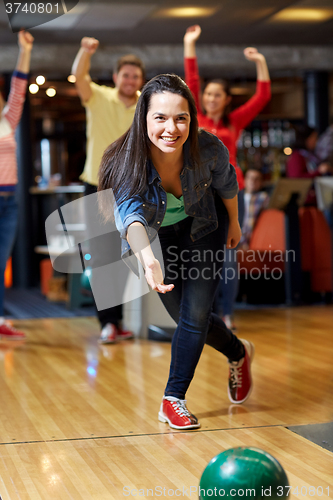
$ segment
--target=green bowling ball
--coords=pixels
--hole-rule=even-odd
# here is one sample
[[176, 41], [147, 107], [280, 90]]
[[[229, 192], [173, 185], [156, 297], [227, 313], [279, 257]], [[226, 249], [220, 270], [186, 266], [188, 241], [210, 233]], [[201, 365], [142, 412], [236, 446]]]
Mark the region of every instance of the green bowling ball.
[[243, 498], [277, 500], [289, 497], [289, 485], [287, 476], [284, 470], [278, 461], [272, 456], [266, 452], [260, 449], [252, 447], [239, 447], [226, 450], [213, 458], [206, 467], [201, 477], [199, 492], [199, 498], [202, 500], [209, 498], [231, 498], [235, 500], [245, 499]]
[[92, 270], [90, 267], [87, 267], [83, 273], [82, 273], [80, 281], [81, 285], [82, 288], [86, 290], [91, 290], [89, 278], [90, 276], [91, 278]]

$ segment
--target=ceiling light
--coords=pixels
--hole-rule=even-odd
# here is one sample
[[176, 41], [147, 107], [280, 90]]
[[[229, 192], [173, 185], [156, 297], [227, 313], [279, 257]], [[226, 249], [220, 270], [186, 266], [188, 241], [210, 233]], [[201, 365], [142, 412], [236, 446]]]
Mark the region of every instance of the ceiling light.
[[36, 78], [36, 82], [38, 85], [42, 85], [44, 84], [46, 80], [44, 76], [41, 75]]
[[53, 88], [51, 87], [47, 89], [46, 92], [47, 96], [50, 97], [54, 97], [56, 94], [56, 90]]
[[333, 9], [307, 8], [287, 8], [282, 10], [270, 18], [269, 21], [278, 22], [321, 22], [329, 20], [333, 17]]
[[74, 83], [76, 82], [76, 76], [74, 75], [69, 75], [67, 79], [69, 81], [67, 82]]
[[178, 7], [180, 8], [161, 9], [154, 13], [153, 17], [178, 17], [182, 18], [191, 17], [208, 17], [214, 14], [218, 9], [214, 7], [210, 8], [198, 7]]
[[31, 94], [36, 94], [39, 90], [39, 86], [36, 84], [32, 84], [29, 86], [29, 90]]

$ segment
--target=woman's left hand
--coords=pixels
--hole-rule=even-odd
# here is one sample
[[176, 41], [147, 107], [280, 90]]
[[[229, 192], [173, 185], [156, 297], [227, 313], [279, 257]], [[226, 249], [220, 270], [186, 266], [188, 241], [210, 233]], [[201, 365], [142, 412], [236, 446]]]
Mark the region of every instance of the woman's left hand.
[[237, 218], [233, 221], [229, 221], [229, 227], [227, 239], [227, 249], [235, 248], [238, 244], [241, 238], [241, 229]]
[[263, 54], [259, 53], [257, 49], [253, 47], [246, 47], [248, 48], [244, 49], [244, 55], [246, 59], [252, 62], [259, 62], [265, 60], [265, 56], [264, 58]]

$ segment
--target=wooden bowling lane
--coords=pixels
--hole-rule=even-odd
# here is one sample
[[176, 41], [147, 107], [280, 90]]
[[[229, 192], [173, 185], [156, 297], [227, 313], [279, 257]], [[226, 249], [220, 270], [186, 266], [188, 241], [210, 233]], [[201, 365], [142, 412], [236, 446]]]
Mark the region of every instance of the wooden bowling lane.
[[290, 498], [331, 498], [333, 494], [333, 454], [288, 430], [285, 426], [327, 422], [332, 421], [333, 409], [331, 363], [333, 352], [332, 332], [333, 307], [313, 307], [239, 312], [237, 318], [240, 335], [256, 343], [256, 352], [253, 370], [255, 385], [250, 400], [244, 405], [229, 405], [226, 388], [228, 368], [225, 359], [209, 347], [205, 348], [187, 397], [190, 409], [199, 417], [202, 426], [199, 431], [177, 432], [157, 420], [157, 413], [167, 376], [170, 359], [170, 345], [139, 340], [122, 342], [111, 346], [98, 346], [98, 326], [95, 318], [55, 319], [21, 321], [14, 324], [27, 333], [27, 342], [0, 342], [0, 387], [1, 393], [0, 418], [0, 494], [3, 500], [117, 499], [138, 496], [140, 488], [146, 494], [165, 492], [162, 497], [171, 499], [173, 491], [187, 498], [199, 498], [195, 490], [204, 467], [215, 454], [234, 446], [256, 446], [269, 452], [280, 461], [288, 474], [294, 495]]
[[[170, 358], [170, 344], [142, 341], [124, 341], [116, 345], [100, 346], [97, 342], [99, 331], [95, 318], [74, 318], [76, 319], [32, 320], [16, 323], [18, 327], [26, 331], [28, 337], [26, 343], [0, 342], [0, 385], [2, 400], [0, 407], [0, 443], [24, 442], [165, 433], [168, 426], [157, 421], [157, 414], [167, 377]], [[225, 359], [209, 347], [205, 348], [187, 397], [189, 409], [199, 417], [203, 430], [267, 426], [285, 426], [327, 422], [332, 421], [333, 409], [331, 366], [333, 355], [332, 329], [333, 307], [306, 308], [238, 312], [239, 334], [254, 342], [256, 347], [253, 369], [255, 386], [250, 399], [243, 405], [230, 405], [227, 395], [227, 383], [228, 367]]]
[[[73, 441], [69, 440], [54, 442], [0, 445], [1, 462], [0, 479], [0, 493], [3, 500], [79, 500], [88, 498], [94, 500], [117, 500], [136, 497], [187, 498], [198, 499], [197, 489], [202, 472], [212, 457], [228, 448], [240, 446], [254, 446], [263, 449], [278, 459], [287, 473], [292, 491], [291, 499], [310, 500], [314, 498], [331, 499], [333, 494], [333, 454], [282, 427], [264, 427], [249, 429], [236, 429], [179, 433], [167, 432], [166, 434], [119, 437], [104, 439], [99, 438]], [[242, 483], [241, 488], [247, 487]]]

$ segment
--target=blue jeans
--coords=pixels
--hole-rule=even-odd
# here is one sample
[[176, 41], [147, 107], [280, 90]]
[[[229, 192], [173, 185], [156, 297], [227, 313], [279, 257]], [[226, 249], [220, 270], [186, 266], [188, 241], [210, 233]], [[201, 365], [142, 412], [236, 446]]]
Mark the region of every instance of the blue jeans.
[[6, 263], [11, 253], [14, 242], [18, 219], [18, 209], [14, 194], [9, 196], [0, 196], [0, 316], [3, 316], [4, 312], [3, 306], [4, 300], [4, 274], [6, 266]]
[[239, 284], [237, 254], [236, 249], [227, 249], [225, 253], [223, 276], [216, 295], [215, 305], [214, 309], [217, 314], [221, 314], [222, 316], [233, 315], [234, 304], [238, 294]]
[[172, 396], [183, 399], [194, 375], [195, 370], [205, 343], [211, 346], [232, 360], [238, 360], [244, 356], [244, 349], [243, 345], [218, 316], [212, 312], [212, 306], [222, 271], [221, 251], [226, 241], [228, 222], [228, 217], [226, 212], [219, 215], [219, 226], [217, 230], [194, 242], [190, 239], [190, 230], [193, 218], [189, 217], [178, 223], [170, 226], [162, 227], [158, 233], [163, 253], [165, 272], [164, 283], [176, 285], [173, 290], [159, 296], [170, 315], [176, 322], [177, 326], [172, 342], [171, 364], [168, 382], [165, 391], [165, 395]]

